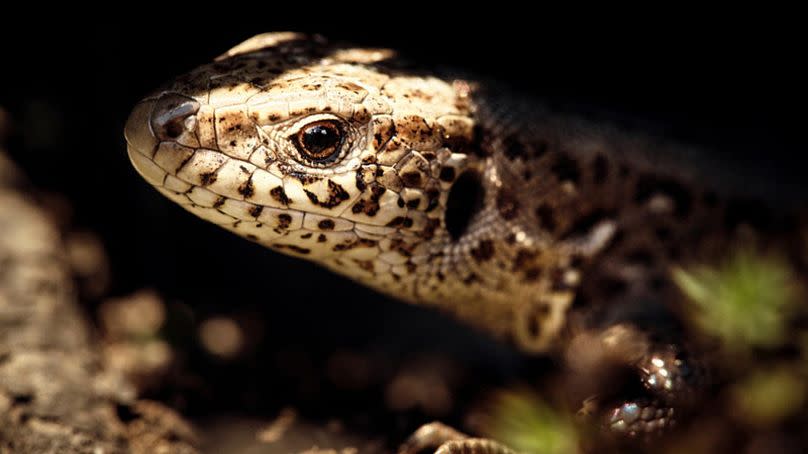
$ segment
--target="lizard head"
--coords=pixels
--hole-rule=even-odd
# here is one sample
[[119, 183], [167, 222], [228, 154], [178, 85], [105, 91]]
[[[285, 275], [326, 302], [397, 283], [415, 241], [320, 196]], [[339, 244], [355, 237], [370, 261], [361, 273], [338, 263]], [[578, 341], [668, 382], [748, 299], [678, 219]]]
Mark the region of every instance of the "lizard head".
[[474, 141], [472, 111], [468, 84], [458, 80], [444, 80], [407, 71], [391, 51], [329, 44], [320, 38], [288, 33], [272, 33], [253, 37], [211, 62], [192, 71], [135, 105], [125, 128], [129, 156], [137, 171], [160, 192], [196, 215], [274, 250], [315, 261], [333, 270], [404, 299], [414, 299], [415, 271], [452, 240], [451, 226], [447, 229], [447, 202], [452, 186], [470, 166], [469, 150]]

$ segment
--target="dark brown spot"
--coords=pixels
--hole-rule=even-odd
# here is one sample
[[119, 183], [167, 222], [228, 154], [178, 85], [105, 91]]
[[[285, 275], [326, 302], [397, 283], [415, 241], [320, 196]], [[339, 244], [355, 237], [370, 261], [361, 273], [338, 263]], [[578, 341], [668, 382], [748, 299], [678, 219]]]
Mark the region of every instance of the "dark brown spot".
[[298, 179], [303, 185], [309, 185], [316, 182], [320, 181], [323, 177], [319, 176], [295, 171], [291, 171], [293, 172], [289, 172], [289, 175], [294, 177]]
[[382, 195], [386, 192], [386, 188], [382, 187], [377, 184], [374, 184], [371, 189], [371, 196], [367, 199], [359, 199], [352, 207], [352, 212], [356, 214], [362, 212], [368, 216], [374, 216], [380, 208], [380, 206], [378, 202]]
[[304, 189], [304, 191], [312, 203], [316, 205], [319, 205], [319, 201], [317, 195], [312, 192], [309, 191]]
[[481, 263], [489, 260], [493, 257], [494, 253], [494, 245], [493, 241], [489, 240], [483, 240], [479, 242], [476, 248], [472, 248], [470, 252], [473, 258], [479, 263]]
[[473, 137], [472, 142], [467, 148], [463, 148], [461, 151], [469, 154], [481, 157], [486, 157], [491, 155], [493, 151], [489, 138], [490, 136], [487, 129], [485, 129], [481, 124], [475, 124], [473, 131]]
[[360, 93], [364, 92], [364, 89], [360, 86], [352, 82], [343, 82], [339, 84], [336, 86], [355, 93]]
[[378, 244], [376, 240], [360, 239], [358, 241], [354, 241], [345, 243], [337, 244], [331, 249], [334, 251], [342, 251], [351, 249], [359, 247], [374, 247]]
[[221, 196], [214, 202], [213, 207], [214, 208], [219, 208], [222, 206], [223, 206], [227, 199], [226, 197]]
[[413, 199], [406, 202], [406, 206], [411, 209], [417, 209], [420, 203], [420, 199]]
[[534, 339], [538, 338], [541, 333], [541, 314], [536, 311], [534, 306], [527, 315], [525, 319], [526, 326], [525, 327], [527, 332], [530, 337]]
[[357, 170], [355, 176], [355, 183], [357, 188], [360, 192], [364, 192], [365, 188], [366, 190], [367, 185], [364, 180], [363, 176], [363, 172], [361, 170]]
[[[434, 209], [439, 205], [439, 201], [440, 193], [437, 189], [432, 189], [425, 192], [428, 200], [427, 206], [424, 211], [426, 212], [430, 212]], [[450, 195], [451, 197], [451, 192]]]
[[249, 211], [251, 216], [257, 218], [261, 214], [263, 210], [263, 206], [254, 206]]
[[475, 273], [471, 273], [463, 279], [463, 283], [467, 285], [470, 284], [477, 282], [481, 282], [479, 276]]
[[290, 226], [292, 221], [292, 217], [289, 214], [283, 213], [279, 215], [278, 214], [278, 219], [279, 223], [278, 227], [282, 229], [286, 229]]
[[319, 234], [318, 239], [317, 237], [317, 242], [320, 243], [326, 242], [327, 238], [324, 234]]
[[540, 225], [545, 229], [551, 232], [555, 232], [557, 225], [553, 208], [548, 205], [543, 203], [536, 208], [535, 213], [540, 222]]
[[287, 249], [300, 254], [308, 254], [310, 253], [310, 249], [300, 247], [295, 245], [283, 244], [276, 244], [271, 247], [273, 247], [277, 249]]
[[504, 139], [502, 144], [503, 150], [504, 155], [510, 160], [514, 160], [524, 155], [525, 148], [523, 144], [517, 138], [513, 136], [509, 136]]
[[402, 225], [406, 218], [402, 217], [398, 216], [400, 217], [396, 217], [389, 222], [386, 226], [391, 227], [397, 227]]
[[401, 239], [394, 239], [391, 241], [390, 248], [393, 252], [394, 251], [403, 256], [408, 257], [412, 256], [412, 251], [414, 247], [414, 244], [410, 244]]
[[360, 211], [363, 211], [366, 215], [370, 217], [375, 216], [380, 208], [379, 204], [375, 202], [368, 202], [368, 203], [364, 205]]
[[559, 154], [555, 162], [551, 168], [551, 171], [555, 174], [559, 181], [570, 181], [574, 183], [578, 183], [580, 178], [580, 171], [577, 162], [567, 154]]
[[200, 177], [200, 182], [201, 186], [207, 186], [214, 183], [217, 179], [217, 174], [214, 172], [204, 172], [206, 173], [202, 173], [198, 176]]
[[413, 171], [411, 172], [405, 172], [400, 175], [401, 180], [403, 181], [406, 186], [411, 187], [417, 187], [421, 185], [422, 181], [422, 176], [420, 172]]
[[447, 166], [441, 169], [439, 176], [439, 180], [449, 183], [454, 181], [456, 175], [455, 168]]
[[328, 199], [320, 205], [328, 208], [332, 208], [349, 199], [351, 196], [342, 186], [338, 184], [333, 182], [332, 180], [328, 180]]
[[498, 192], [496, 199], [496, 207], [503, 219], [508, 220], [514, 219], [519, 214], [520, 204], [512, 192], [503, 188]]
[[333, 246], [332, 249], [334, 251], [342, 251], [354, 248], [356, 246], [356, 242], [349, 242], [347, 243], [340, 243]]
[[306, 233], [300, 236], [300, 238], [304, 239], [308, 239], [312, 237], [313, 234], [310, 232], [308, 233]]
[[279, 202], [284, 205], [289, 205], [290, 201], [286, 194], [284, 190], [280, 185], [270, 190], [270, 194], [273, 198]]
[[237, 189], [240, 194], [246, 199], [251, 197], [254, 193], [254, 185], [250, 178], [250, 180], [248, 180]]
[[525, 249], [520, 249], [517, 253], [514, 259], [513, 264], [513, 270], [519, 270], [524, 269], [535, 262], [535, 258], [538, 256], [538, 252], [533, 250]]
[[549, 313], [549, 306], [546, 304], [535, 304], [530, 307], [528, 314], [526, 314], [527, 331], [530, 337], [536, 338], [541, 335], [543, 323]]
[[524, 280], [528, 282], [535, 282], [540, 277], [541, 273], [541, 269], [538, 267], [530, 267], [524, 271]]
[[328, 219], [324, 219], [324, 220], [319, 221], [318, 226], [319, 229], [324, 230], [332, 230], [335, 226], [335, 224], [333, 220]]
[[[386, 118], [379, 121], [383, 124], [375, 127], [373, 146], [375, 150], [382, 151], [389, 141], [395, 136], [396, 132], [395, 122]], [[388, 126], [384, 129], [381, 129], [385, 123]]]
[[368, 260], [364, 260], [354, 259], [354, 263], [361, 269], [368, 272], [373, 272], [374, 266], [372, 261]]
[[440, 220], [432, 218], [429, 218], [424, 228], [421, 232], [421, 237], [427, 240], [433, 238], [437, 229], [440, 225]]
[[361, 212], [365, 211], [366, 207], [369, 204], [364, 200], [359, 199], [352, 207], [352, 213], [357, 214]]

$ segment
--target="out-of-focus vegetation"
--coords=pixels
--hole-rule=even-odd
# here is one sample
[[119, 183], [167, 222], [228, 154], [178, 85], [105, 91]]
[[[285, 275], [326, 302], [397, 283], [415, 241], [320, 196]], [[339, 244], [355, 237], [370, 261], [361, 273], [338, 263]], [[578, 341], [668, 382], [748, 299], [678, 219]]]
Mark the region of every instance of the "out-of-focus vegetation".
[[690, 270], [674, 269], [674, 279], [691, 303], [687, 312], [692, 322], [701, 332], [718, 340], [722, 351], [719, 355], [724, 374], [734, 378], [724, 393], [727, 414], [743, 426], [752, 428], [771, 429], [794, 418], [805, 420], [805, 402], [808, 391], [808, 344], [805, 340], [808, 333], [793, 322], [806, 314], [803, 286], [791, 264], [779, 256], [760, 253], [749, 247], [740, 249], [723, 263], [716, 266], [700, 266]]
[[673, 271], [674, 280], [692, 303], [687, 312], [695, 326], [703, 333], [717, 337], [725, 348], [731, 351], [738, 351], [758, 347], [776, 347], [786, 342], [788, 334], [787, 325], [796, 308], [799, 295], [798, 282], [789, 264], [782, 258], [755, 253], [751, 248], [739, 250], [724, 263], [717, 266], [698, 266], [691, 269], [678, 268]]
[[569, 416], [555, 410], [529, 389], [502, 390], [493, 397], [488, 423], [485, 427], [488, 436], [501, 441], [517, 451], [521, 452], [541, 454], [564, 454], [575, 452], [578, 441], [575, 425]]
[[[805, 427], [808, 420], [808, 331], [798, 323], [806, 318], [805, 292], [795, 267], [782, 256], [761, 252], [752, 247], [741, 246], [721, 262], [680, 267], [672, 270], [672, 277], [684, 296], [684, 321], [697, 339], [693, 339], [710, 361], [715, 387], [705, 395], [690, 419], [685, 419], [675, 436], [651, 441], [646, 447], [651, 451], [676, 453], [741, 452], [758, 453], [781, 452], [799, 452], [806, 442], [804, 433], [794, 427]], [[579, 453], [586, 436], [572, 421], [571, 415], [552, 408], [534, 393], [521, 389], [500, 392], [494, 397], [486, 429], [489, 435], [521, 452], [540, 453]]]

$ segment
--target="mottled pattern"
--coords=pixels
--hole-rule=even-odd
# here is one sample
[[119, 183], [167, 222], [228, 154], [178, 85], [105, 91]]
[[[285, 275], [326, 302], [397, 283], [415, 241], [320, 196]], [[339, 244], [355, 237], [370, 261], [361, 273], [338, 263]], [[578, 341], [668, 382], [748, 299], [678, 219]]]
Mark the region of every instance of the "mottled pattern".
[[[670, 282], [669, 266], [722, 256], [738, 227], [755, 223], [744, 215], [757, 211], [732, 209], [732, 189], [747, 186], [742, 177], [697, 163], [698, 152], [546, 110], [535, 102], [508, 94], [490, 82], [415, 68], [387, 49], [361, 49], [293, 33], [274, 33], [255, 37], [180, 78], [135, 106], [126, 128], [130, 158], [140, 173], [164, 195], [200, 217], [275, 250], [312, 261], [401, 300], [438, 307], [529, 352], [545, 352], [558, 346], [561, 333], [624, 324], [641, 326], [644, 319], [671, 312], [681, 297]], [[312, 161], [296, 142], [311, 124], [339, 124], [341, 142], [332, 156]], [[625, 406], [617, 408], [611, 423], [624, 428], [653, 417]], [[648, 383], [654, 376], [634, 360], [626, 361], [639, 370], [646, 387], [665, 402], [676, 400]], [[651, 335], [649, 342], [676, 341], [676, 328]], [[651, 349], [643, 360], [654, 359]]]
[[[450, 308], [461, 317], [502, 337], [512, 337], [529, 350], [545, 350], [559, 329], [573, 294], [547, 271], [566, 267], [571, 259], [572, 247], [549, 248], [538, 224], [525, 229], [526, 200], [502, 178], [511, 169], [496, 165], [495, 144], [482, 136], [471, 83], [462, 79], [443, 79], [396, 67], [392, 52], [336, 46], [288, 33], [258, 36], [225, 54], [212, 64], [200, 67], [137, 105], [126, 127], [130, 156], [137, 169], [166, 196], [201, 217], [276, 250], [309, 259], [400, 299]], [[333, 118], [345, 124], [345, 138], [339, 157], [327, 165], [308, 165], [289, 138], [310, 123]], [[482, 207], [477, 213], [463, 212], [456, 216], [474, 218], [462, 223], [461, 237], [453, 239], [446, 228], [445, 212], [452, 183], [465, 172], [486, 188]], [[542, 312], [542, 329], [534, 331], [534, 312]]]

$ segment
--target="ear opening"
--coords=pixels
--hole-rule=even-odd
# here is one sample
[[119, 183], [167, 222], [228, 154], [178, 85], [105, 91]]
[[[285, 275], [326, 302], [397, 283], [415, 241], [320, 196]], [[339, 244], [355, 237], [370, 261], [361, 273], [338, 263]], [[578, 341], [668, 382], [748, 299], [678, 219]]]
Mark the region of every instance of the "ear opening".
[[445, 225], [452, 239], [456, 241], [465, 234], [475, 214], [478, 213], [483, 206], [485, 191], [483, 187], [480, 174], [476, 171], [468, 170], [461, 174], [457, 179], [450, 190], [447, 202], [445, 217]]

